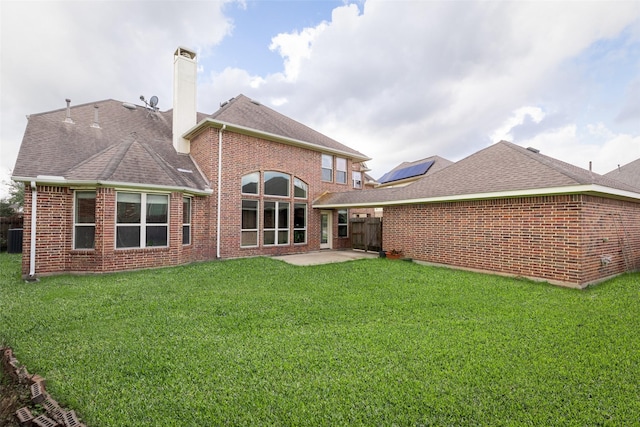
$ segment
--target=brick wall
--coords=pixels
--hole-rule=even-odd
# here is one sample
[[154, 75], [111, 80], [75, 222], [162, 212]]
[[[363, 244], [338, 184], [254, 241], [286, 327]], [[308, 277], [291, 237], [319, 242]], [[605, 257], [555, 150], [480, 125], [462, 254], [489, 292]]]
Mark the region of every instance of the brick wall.
[[383, 243], [385, 249], [401, 249], [407, 257], [423, 261], [547, 280], [571, 286], [583, 286], [628, 270], [636, 270], [640, 248], [637, 223], [640, 219], [639, 204], [583, 195], [552, 196], [385, 207]]
[[[222, 258], [226, 258], [294, 253], [320, 249], [320, 212], [311, 208], [312, 201], [326, 191], [347, 191], [352, 189], [351, 171], [354, 166], [349, 159], [347, 163], [347, 184], [328, 183], [321, 180], [321, 153], [301, 148], [269, 141], [224, 130], [223, 135], [223, 146], [222, 153], [223, 165], [222, 182], [221, 243], [220, 254]], [[291, 202], [290, 221], [293, 222], [293, 203], [307, 203], [307, 243], [250, 248], [241, 248], [240, 243], [241, 215], [241, 202], [243, 198], [260, 200], [260, 207], [265, 199], [287, 201]], [[279, 198], [259, 196], [241, 196], [241, 178], [249, 172], [279, 171], [303, 180], [308, 186], [308, 196], [306, 200], [290, 198]], [[210, 128], [193, 139], [191, 146], [191, 154], [203, 170], [210, 171], [211, 188], [217, 193], [218, 129]], [[209, 200], [210, 223], [209, 238], [215, 246], [217, 198], [214, 194]], [[333, 247], [337, 249], [350, 247], [350, 238], [337, 238], [337, 213], [333, 214]], [[264, 220], [260, 212], [260, 221]]]

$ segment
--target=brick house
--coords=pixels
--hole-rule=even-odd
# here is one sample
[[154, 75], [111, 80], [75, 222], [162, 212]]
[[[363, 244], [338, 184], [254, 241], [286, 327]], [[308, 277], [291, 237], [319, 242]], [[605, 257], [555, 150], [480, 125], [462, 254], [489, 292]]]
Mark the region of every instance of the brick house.
[[405, 256], [424, 262], [530, 278], [571, 287], [585, 287], [626, 271], [636, 271], [640, 265], [640, 189], [634, 185], [639, 167], [623, 167], [624, 175], [615, 171], [602, 176], [546, 156], [533, 149], [526, 149], [508, 142], [502, 141], [407, 186], [354, 193], [335, 193], [325, 195], [314, 203], [314, 209], [339, 209], [382, 206], [384, 210], [383, 246], [385, 250], [393, 249], [402, 250]]
[[188, 49], [178, 48], [174, 55], [174, 101], [172, 110], [161, 112], [156, 108], [157, 98], [142, 106], [110, 99], [72, 107], [67, 99], [67, 108], [30, 116], [11, 179], [26, 183], [22, 274], [26, 278], [66, 272], [102, 272], [176, 265], [211, 259], [280, 254], [349, 247], [347, 210], [312, 209], [312, 201], [327, 192], [361, 191], [363, 184], [366, 156], [281, 114], [242, 95], [223, 103], [217, 112], [209, 115], [196, 112], [196, 54]]

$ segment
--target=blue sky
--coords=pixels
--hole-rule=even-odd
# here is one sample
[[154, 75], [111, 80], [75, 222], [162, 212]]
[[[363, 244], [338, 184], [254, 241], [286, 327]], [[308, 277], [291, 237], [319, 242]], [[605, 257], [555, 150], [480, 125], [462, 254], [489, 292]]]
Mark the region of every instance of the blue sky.
[[[243, 93], [371, 157], [370, 174], [376, 179], [399, 163], [437, 155], [456, 161], [501, 139], [540, 149], [543, 153], [587, 169], [590, 160], [596, 173], [604, 173], [640, 157], [640, 1], [458, 1], [454, 0], [260, 1], [206, 1], [0, 0], [0, 181], [8, 181], [29, 115], [64, 108], [67, 97], [76, 105], [109, 98], [140, 104], [139, 96], [159, 96], [162, 111], [172, 108], [172, 54], [179, 45], [198, 51], [198, 110], [212, 114], [223, 100]], [[6, 186], [0, 186], [0, 197], [6, 196]]]

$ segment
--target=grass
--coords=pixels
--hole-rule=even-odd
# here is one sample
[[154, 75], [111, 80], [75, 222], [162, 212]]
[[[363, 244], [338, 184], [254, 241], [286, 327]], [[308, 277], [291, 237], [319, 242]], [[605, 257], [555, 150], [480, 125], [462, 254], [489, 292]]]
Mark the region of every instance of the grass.
[[19, 280], [19, 256], [1, 255], [0, 260], [0, 344], [11, 345], [20, 361], [48, 379], [48, 389], [60, 403], [76, 410], [89, 426], [161, 425], [168, 426], [233, 425], [634, 425], [640, 421], [640, 275], [631, 273], [581, 292], [532, 282], [379, 259], [300, 268], [267, 258], [231, 260], [149, 271], [91, 276], [56, 276], [29, 285]]

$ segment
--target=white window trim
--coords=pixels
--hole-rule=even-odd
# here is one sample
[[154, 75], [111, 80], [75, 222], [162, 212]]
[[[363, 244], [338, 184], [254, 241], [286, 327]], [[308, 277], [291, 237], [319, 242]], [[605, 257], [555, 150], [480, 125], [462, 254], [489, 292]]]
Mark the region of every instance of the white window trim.
[[[293, 207], [294, 205], [293, 212], [294, 216], [293, 227], [293, 236], [292, 243], [295, 245], [302, 245], [307, 244], [308, 234], [307, 227], [308, 229], [308, 204], [306, 203], [294, 202]], [[296, 205], [304, 205], [305, 209], [305, 214], [304, 227], [295, 227], [295, 213]], [[305, 238], [303, 242], [295, 242], [295, 232], [301, 230], [305, 232]]]
[[[256, 227], [258, 228], [252, 229], [246, 229], [242, 228], [242, 216], [241, 221], [240, 248], [252, 248], [259, 247], [261, 239], [260, 232], [260, 217], [261, 219], [260, 210], [260, 199], [248, 199], [244, 198], [246, 199], [241, 199], [241, 212], [242, 210], [242, 201], [252, 201], [256, 202]], [[242, 240], [242, 232], [256, 232], [256, 244], [247, 245], [243, 245]]]
[[[321, 157], [321, 181], [324, 182], [334, 182], [334, 157], [331, 155], [326, 154], [322, 154]], [[328, 180], [324, 180], [322, 172], [326, 169], [331, 171], [331, 178]], [[324, 166], [324, 159], [326, 158], [330, 158], [331, 160], [331, 167], [329, 168]]]
[[[122, 191], [116, 192], [115, 215], [114, 246], [116, 250], [146, 249], [153, 248], [168, 248], [170, 244], [170, 213], [171, 209], [170, 204], [171, 202], [170, 195], [165, 193], [146, 193]], [[117, 223], [118, 194], [141, 194], [141, 201], [140, 223], [125, 223], [121, 224]], [[167, 223], [155, 223], [147, 224], [146, 222], [147, 210], [147, 195], [162, 195], [167, 197]], [[140, 246], [134, 247], [117, 247], [117, 235], [118, 227], [140, 227]], [[147, 226], [165, 226], [167, 229], [167, 245], [161, 246], [146, 246], [146, 230]]]
[[[336, 157], [335, 160], [336, 169], [335, 178], [336, 183], [341, 184], [347, 184], [348, 182], [348, 163], [346, 158], [338, 157]], [[342, 170], [339, 165], [343, 160], [344, 164], [344, 168]], [[344, 177], [344, 181], [339, 180], [340, 173], [341, 175], [342, 173]]]
[[[274, 222], [275, 228], [268, 228], [263, 225], [262, 233], [269, 231], [274, 231], [275, 243], [273, 244], [269, 244], [265, 243], [262, 245], [266, 247], [283, 246], [287, 246], [291, 245], [291, 208], [292, 204], [288, 199], [287, 201], [281, 200], [264, 200], [262, 207], [264, 212], [264, 203], [275, 203], [275, 211]], [[279, 228], [279, 221], [280, 211], [279, 207], [282, 202], [288, 204], [288, 224], [286, 228]], [[287, 233], [287, 243], [279, 243], [279, 232], [286, 231]], [[264, 243], [264, 236], [263, 241]]]
[[[80, 190], [76, 190], [74, 195], [73, 208], [73, 227], [72, 246], [73, 250], [95, 250], [95, 230], [96, 226], [95, 222], [93, 223], [77, 223], [77, 210], [78, 206], [77, 202], [79, 193], [94, 193], [94, 202], [97, 198], [97, 192], [94, 190], [88, 190], [84, 191]], [[93, 227], [94, 231], [94, 248], [76, 248], [76, 227]], [[95, 210], [94, 212], [94, 220], [95, 218]]]
[[[183, 213], [182, 236], [182, 242], [183, 246], [190, 246], [192, 243], [192, 221], [193, 205], [193, 201], [192, 197], [184, 196], [183, 197], [183, 208], [184, 210], [184, 205], [185, 199], [189, 200], [189, 214], [188, 223], [184, 223], [184, 211]], [[189, 241], [188, 243], [184, 243], [184, 227], [188, 225], [189, 233]]]

